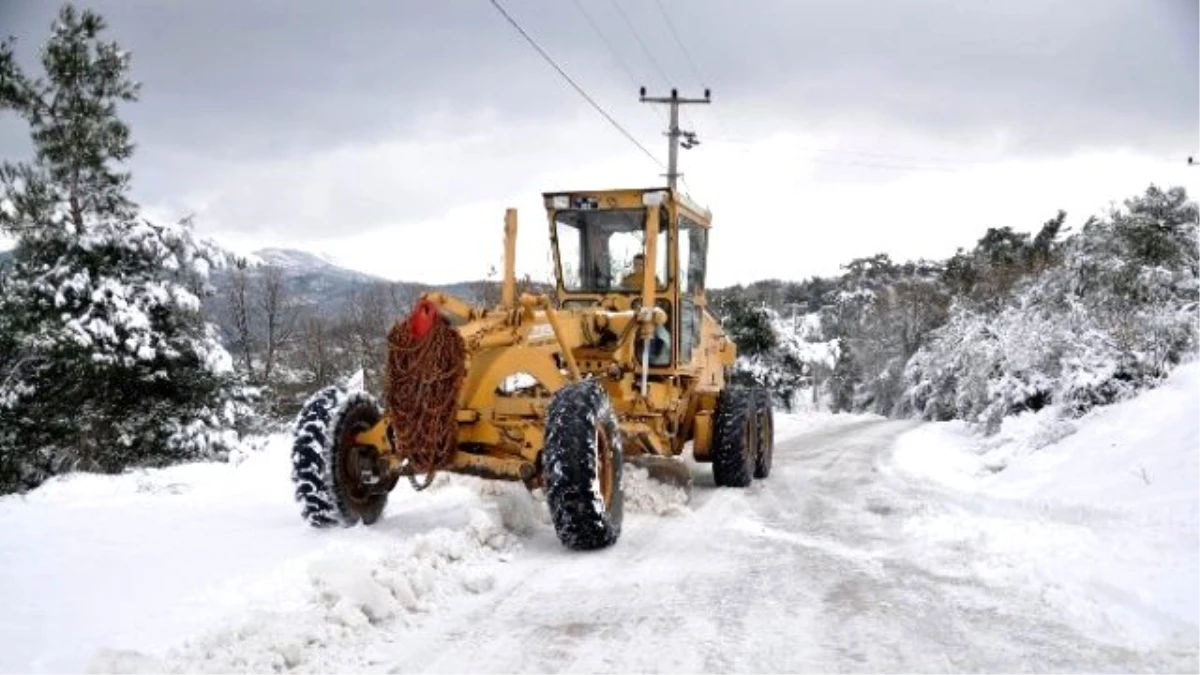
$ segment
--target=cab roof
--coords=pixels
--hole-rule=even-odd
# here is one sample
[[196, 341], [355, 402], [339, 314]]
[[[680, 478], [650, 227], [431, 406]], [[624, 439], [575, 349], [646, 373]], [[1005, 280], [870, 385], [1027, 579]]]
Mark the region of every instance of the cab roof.
[[665, 186], [653, 186], [638, 188], [625, 188], [601, 190], [579, 190], [543, 192], [544, 205], [548, 209], [552, 209], [552, 197], [566, 197], [573, 202], [577, 199], [588, 199], [596, 201], [590, 208], [640, 208], [644, 206], [642, 199], [646, 193], [663, 192], [671, 196], [677, 207], [682, 209], [694, 220], [705, 226], [710, 226], [712, 215], [709, 209], [700, 206], [684, 193]]

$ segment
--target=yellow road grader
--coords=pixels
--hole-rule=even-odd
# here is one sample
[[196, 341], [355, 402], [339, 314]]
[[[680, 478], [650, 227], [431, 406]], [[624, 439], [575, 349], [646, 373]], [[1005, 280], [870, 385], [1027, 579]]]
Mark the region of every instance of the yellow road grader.
[[622, 479], [624, 462], [642, 459], [673, 463], [690, 476], [681, 456], [689, 442], [696, 462], [711, 462], [716, 485], [743, 488], [771, 471], [773, 440], [772, 402], [766, 389], [729, 386], [736, 348], [706, 304], [705, 277], [711, 213], [671, 187], [544, 193], [557, 283], [553, 295], [517, 293], [514, 266], [517, 211], [508, 209], [505, 219], [505, 261], [500, 303], [493, 307], [475, 306], [437, 291], [423, 294], [410, 314], [390, 329], [383, 401], [364, 391], [331, 386], [311, 396], [295, 420], [292, 478], [304, 520], [317, 527], [371, 524], [381, 516], [391, 490], [405, 477], [419, 491], [440, 471], [523, 482], [529, 489], [543, 489], [558, 538], [569, 549], [595, 549], [613, 544], [619, 538], [623, 518]]

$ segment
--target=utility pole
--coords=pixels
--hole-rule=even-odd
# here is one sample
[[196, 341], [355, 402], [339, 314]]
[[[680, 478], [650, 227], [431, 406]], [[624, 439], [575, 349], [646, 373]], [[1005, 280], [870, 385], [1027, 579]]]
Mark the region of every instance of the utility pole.
[[694, 131], [684, 131], [679, 128], [679, 104], [711, 104], [710, 91], [707, 87], [704, 91], [704, 98], [679, 98], [677, 89], [672, 88], [669, 97], [646, 97], [646, 87], [640, 87], [640, 101], [644, 103], [664, 103], [670, 105], [670, 126], [667, 135], [669, 139], [669, 157], [667, 178], [669, 188], [675, 191], [677, 178], [681, 175], [677, 170], [678, 148], [680, 144], [680, 136], [684, 137], [682, 144], [686, 150], [700, 144]]

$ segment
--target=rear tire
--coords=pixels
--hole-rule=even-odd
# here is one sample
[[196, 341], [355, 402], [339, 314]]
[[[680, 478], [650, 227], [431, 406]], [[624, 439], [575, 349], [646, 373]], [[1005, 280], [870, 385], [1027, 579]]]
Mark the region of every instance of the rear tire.
[[726, 387], [719, 395], [715, 416], [712, 460], [714, 481], [718, 487], [745, 487], [750, 485], [754, 471], [757, 452], [757, 411], [758, 399], [755, 390], [738, 387]]
[[371, 494], [352, 476], [347, 474], [348, 453], [356, 450], [351, 442], [353, 435], [374, 425], [382, 416], [382, 411], [375, 398], [365, 391], [350, 392], [332, 385], [316, 393], [305, 403], [295, 421], [292, 455], [292, 481], [295, 487], [295, 499], [302, 504], [301, 516], [314, 527], [352, 526], [360, 522], [369, 525], [377, 521], [386, 506], [387, 494]]
[[757, 450], [753, 478], [758, 479], [764, 479], [769, 476], [773, 461], [773, 446], [774, 436], [773, 413], [773, 404], [771, 392], [765, 388], [759, 388], [757, 392]]
[[618, 422], [605, 391], [597, 380], [585, 380], [565, 386], [556, 393], [547, 409], [544, 448], [542, 452], [542, 477], [549, 509], [558, 537], [563, 545], [574, 550], [598, 549], [611, 545], [619, 538], [623, 517], [622, 468], [624, 459]]

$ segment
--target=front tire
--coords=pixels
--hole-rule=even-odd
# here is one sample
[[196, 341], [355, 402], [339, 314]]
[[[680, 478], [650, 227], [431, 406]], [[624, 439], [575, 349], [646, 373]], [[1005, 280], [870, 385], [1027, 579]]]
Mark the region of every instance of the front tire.
[[619, 427], [607, 394], [597, 380], [585, 380], [565, 386], [556, 393], [547, 410], [544, 448], [542, 452], [542, 475], [548, 505], [558, 537], [564, 546], [577, 550], [597, 549], [611, 545], [619, 538], [623, 517], [622, 468], [624, 460]]
[[760, 388], [757, 393], [757, 451], [755, 455], [755, 465], [753, 477], [757, 479], [764, 479], [769, 476], [773, 461], [774, 426], [773, 421], [773, 405], [771, 391], [765, 388]]
[[754, 471], [757, 452], [757, 397], [754, 390], [740, 387], [727, 387], [719, 394], [715, 417], [712, 461], [714, 481], [719, 487], [746, 487], [750, 485]]
[[369, 525], [377, 521], [386, 506], [387, 493], [380, 494], [360, 482], [354, 471], [354, 435], [378, 423], [383, 412], [374, 397], [363, 391], [350, 392], [332, 385], [311, 396], [301, 409], [294, 425], [291, 478], [295, 487], [295, 498], [302, 506], [301, 515], [313, 527], [353, 526], [360, 522]]

